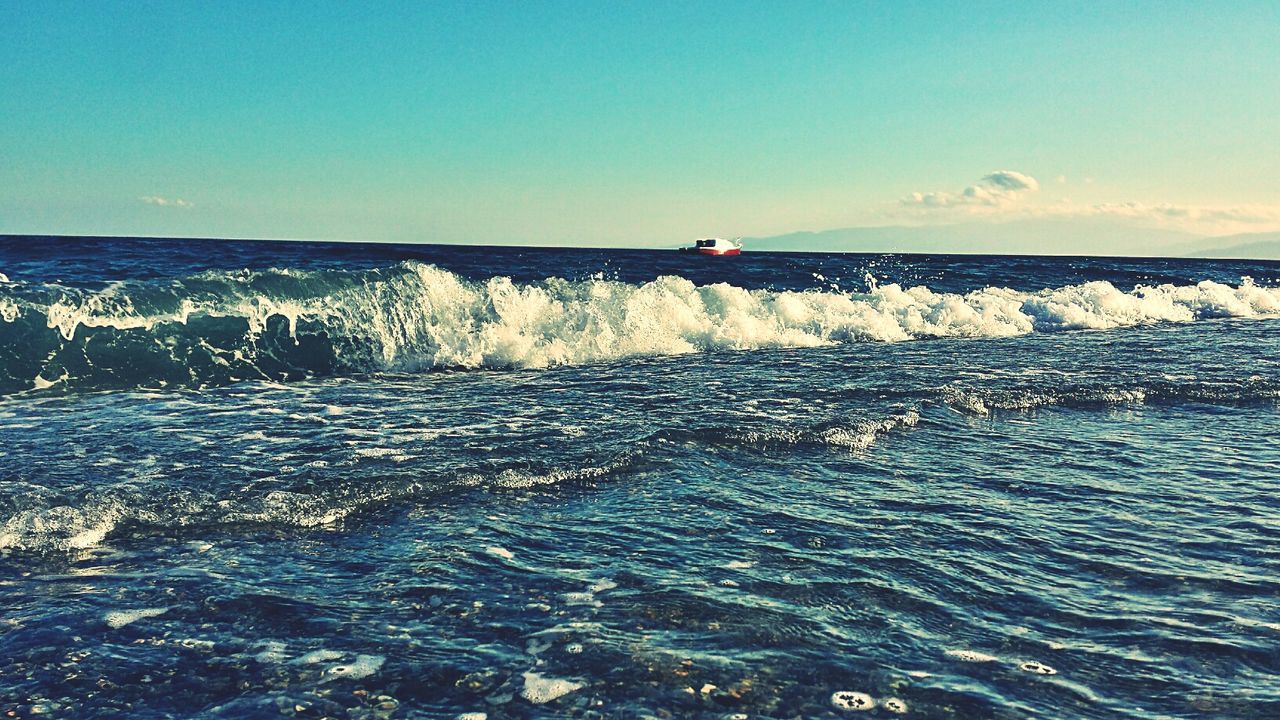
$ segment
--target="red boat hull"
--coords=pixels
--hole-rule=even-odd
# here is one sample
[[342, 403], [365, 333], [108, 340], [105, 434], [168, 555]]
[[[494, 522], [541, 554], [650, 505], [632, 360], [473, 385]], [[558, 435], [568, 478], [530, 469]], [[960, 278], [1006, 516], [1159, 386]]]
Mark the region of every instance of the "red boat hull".
[[697, 250], [699, 254], [716, 256], [733, 256], [740, 255], [742, 249], [738, 248], [731, 248], [722, 250], [713, 248], [698, 248]]

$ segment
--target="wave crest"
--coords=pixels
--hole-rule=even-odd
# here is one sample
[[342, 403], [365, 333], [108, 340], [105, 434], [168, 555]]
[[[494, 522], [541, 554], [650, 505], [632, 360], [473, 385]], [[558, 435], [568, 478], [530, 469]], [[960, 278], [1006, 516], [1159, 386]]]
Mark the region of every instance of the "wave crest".
[[964, 294], [936, 292], [927, 287], [876, 286], [868, 293], [750, 290], [722, 283], [702, 286], [671, 275], [638, 285], [603, 279], [576, 281], [555, 278], [523, 285], [501, 276], [475, 283], [436, 266], [410, 261], [388, 268], [360, 271], [211, 272], [169, 281], [117, 283], [95, 292], [57, 286], [12, 283], [0, 288], [0, 345], [13, 348], [0, 357], [0, 393], [52, 387], [88, 389], [167, 386], [205, 387], [254, 378], [280, 380], [314, 375], [449, 368], [536, 368], [708, 351], [814, 346], [853, 341], [894, 341], [943, 337], [999, 337], [1073, 329], [1106, 329], [1163, 322], [1280, 315], [1280, 290], [1258, 286], [1245, 277], [1237, 287], [1205, 280], [1195, 285], [1140, 286], [1127, 292], [1101, 281], [1031, 293], [990, 287]]

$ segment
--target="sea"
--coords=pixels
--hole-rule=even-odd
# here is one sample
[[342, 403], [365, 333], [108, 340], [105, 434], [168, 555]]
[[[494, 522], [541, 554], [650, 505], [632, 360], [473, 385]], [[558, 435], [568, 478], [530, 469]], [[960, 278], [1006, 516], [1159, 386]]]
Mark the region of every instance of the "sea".
[[949, 718], [1280, 718], [1280, 262], [1233, 260], [752, 252], [724, 259], [668, 251], [11, 236], [0, 238], [0, 714], [5, 718]]

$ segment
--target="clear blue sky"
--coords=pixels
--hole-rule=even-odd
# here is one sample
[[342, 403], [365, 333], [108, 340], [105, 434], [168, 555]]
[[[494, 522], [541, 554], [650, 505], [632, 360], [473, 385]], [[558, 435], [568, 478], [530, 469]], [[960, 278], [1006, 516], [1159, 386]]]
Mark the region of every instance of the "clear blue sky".
[[1280, 203], [1280, 3], [858, 2], [429, 2], [390, 3], [192, 2], [62, 3], [25, 0], [0, 4], [0, 232], [319, 238], [442, 242], [655, 245], [704, 234], [748, 235], [943, 218], [898, 202], [915, 191], [955, 194], [997, 169], [1038, 178], [1039, 188], [975, 215], [995, 219], [1011, 207], [1057, 208], [1139, 203], [1139, 207], [1252, 208], [1264, 217]]

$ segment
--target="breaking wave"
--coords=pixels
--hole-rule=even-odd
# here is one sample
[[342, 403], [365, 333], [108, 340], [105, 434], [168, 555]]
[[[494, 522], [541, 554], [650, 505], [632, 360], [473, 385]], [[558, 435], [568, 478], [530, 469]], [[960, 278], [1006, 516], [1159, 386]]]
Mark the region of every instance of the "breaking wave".
[[0, 552], [64, 553], [91, 549], [125, 533], [199, 537], [210, 531], [225, 532], [237, 527], [285, 532], [333, 527], [359, 518], [431, 503], [441, 495], [476, 489], [497, 492], [604, 482], [651, 468], [674, 447], [691, 445], [735, 451], [856, 453], [868, 450], [889, 435], [910, 431], [925, 421], [932, 408], [946, 408], [963, 414], [983, 416], [1029, 411], [1048, 406], [1083, 408], [1189, 401], [1232, 406], [1280, 402], [1280, 384], [1273, 380], [1254, 378], [1236, 383], [1168, 379], [1116, 384], [977, 388], [954, 384], [912, 392], [913, 399], [882, 412], [857, 411], [813, 424], [770, 421], [727, 425], [670, 425], [630, 442], [624, 451], [599, 453], [557, 464], [521, 460], [508, 465], [424, 469], [416, 463], [402, 470], [398, 463], [422, 459], [376, 448], [351, 449], [348, 461], [330, 469], [328, 463], [313, 463], [314, 469], [279, 467], [279, 476], [262, 479], [249, 472], [213, 476], [190, 487], [177, 487], [163, 480], [158, 483], [127, 478], [88, 491], [75, 487], [63, 491], [28, 483], [10, 494], [17, 502], [0, 503]]
[[948, 386], [939, 391], [937, 400], [954, 409], [965, 413], [984, 416], [1001, 411], [1017, 412], [1050, 406], [1081, 408], [1125, 405], [1194, 402], [1226, 406], [1245, 406], [1280, 402], [1280, 383], [1262, 377], [1253, 377], [1241, 381], [1227, 382], [1183, 382], [1155, 380], [1129, 385], [1070, 386], [1061, 388], [1028, 387], [1024, 388], [983, 389]]
[[238, 527], [289, 530], [331, 527], [357, 516], [471, 488], [499, 491], [596, 482], [630, 469], [643, 460], [640, 452], [622, 453], [602, 464], [563, 468], [512, 467], [495, 472], [450, 472], [431, 478], [378, 474], [375, 465], [369, 478], [345, 478], [338, 472], [317, 483], [315, 478], [300, 479], [292, 486], [261, 491], [245, 478], [229, 478], [222, 485], [195, 490], [168, 487], [161, 484], [118, 483], [82, 493], [35, 492], [18, 508], [0, 507], [0, 551], [67, 552], [98, 547], [105, 539], [129, 532], [180, 534]]
[[287, 532], [332, 527], [357, 518], [429, 503], [442, 495], [475, 489], [496, 492], [596, 483], [641, 471], [675, 443], [771, 452], [807, 448], [836, 452], [863, 452], [886, 434], [915, 427], [921, 418], [917, 407], [901, 407], [884, 416], [856, 417], [810, 425], [779, 425], [767, 429], [712, 426], [665, 428], [631, 442], [629, 448], [605, 457], [551, 465], [523, 461], [505, 467], [457, 468], [441, 472], [423, 471], [419, 465], [406, 473], [393, 470], [396, 461], [413, 459], [353, 450], [348, 466], [311, 472], [293, 470], [267, 480], [232, 474], [200, 483], [198, 488], [181, 488], [164, 481], [121, 480], [83, 493], [78, 487], [66, 492], [32, 485], [11, 495], [22, 498], [16, 504], [0, 502], [0, 552], [66, 553], [98, 547], [109, 539], [125, 534], [200, 535], [239, 528]]
[[367, 270], [209, 272], [175, 280], [122, 282], [97, 290], [12, 282], [0, 284], [0, 394], [38, 390], [216, 386], [249, 379], [286, 380], [318, 375], [439, 369], [534, 368], [719, 350], [815, 346], [854, 341], [893, 341], [945, 337], [996, 337], [1085, 328], [1099, 329], [1224, 317], [1280, 315], [1280, 289], [1258, 286], [1246, 277], [1236, 286], [1209, 281], [1191, 285], [1140, 286], [1127, 293], [1104, 281], [1029, 292], [991, 287], [963, 294], [935, 292], [927, 287], [878, 286], [865, 293], [750, 290], [726, 284], [697, 285], [680, 277], [666, 276], [639, 285], [604, 279], [574, 281], [556, 278], [522, 285], [500, 276], [476, 283], [432, 265], [409, 261], [387, 268]]

